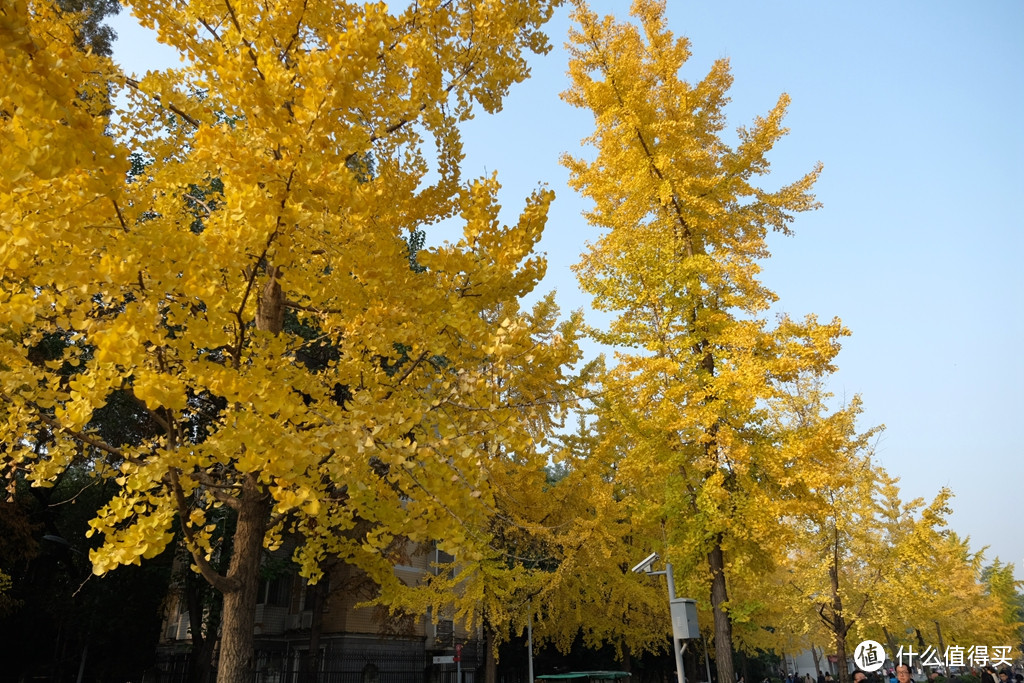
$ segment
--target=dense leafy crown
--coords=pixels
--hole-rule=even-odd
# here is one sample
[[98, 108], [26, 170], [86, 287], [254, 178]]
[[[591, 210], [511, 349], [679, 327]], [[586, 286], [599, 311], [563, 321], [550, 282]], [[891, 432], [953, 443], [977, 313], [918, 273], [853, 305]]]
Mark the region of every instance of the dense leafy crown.
[[607, 374], [608, 417], [622, 423], [633, 453], [623, 470], [637, 481], [666, 480], [668, 501], [656, 516], [673, 518], [667, 511], [681, 506], [698, 521], [684, 523], [691, 550], [698, 551], [709, 536], [728, 531], [743, 539], [770, 533], [768, 526], [736, 522], [735, 508], [766, 505], [766, 515], [784, 500], [783, 489], [798, 485], [791, 475], [793, 460], [774, 447], [778, 438], [768, 422], [770, 404], [782, 396], [782, 388], [802, 376], [827, 374], [844, 330], [837, 320], [822, 326], [813, 317], [801, 322], [784, 317], [772, 328], [762, 318], [775, 296], [759, 282], [757, 260], [767, 256], [765, 239], [768, 229], [787, 230], [794, 213], [816, 207], [810, 191], [820, 168], [776, 191], [762, 190], [753, 181], [770, 169], [765, 155], [786, 131], [781, 125], [787, 99], [784, 95], [768, 115], [739, 130], [739, 144], [732, 148], [722, 138], [730, 77], [726, 60], [717, 61], [704, 79], [693, 86], [679, 75], [689, 55], [687, 40], [674, 38], [665, 25], [661, 3], [635, 2], [632, 10], [638, 24], [602, 20], [582, 6], [575, 12], [579, 27], [572, 35], [571, 87], [564, 99], [594, 112], [595, 132], [585, 140], [596, 149], [593, 159], [566, 157], [573, 187], [594, 201], [588, 220], [602, 230], [577, 270], [582, 287], [594, 296], [594, 306], [615, 313], [608, 331], [595, 333], [600, 340], [618, 347], [618, 363]]
[[[551, 15], [550, 2], [416, 2], [393, 14], [384, 5], [322, 1], [135, 3], [131, 11], [183, 57], [181, 67], [130, 78], [105, 56], [80, 49], [75, 39], [78, 16], [37, 0], [17, 0], [0, 11], [0, 134], [5, 156], [0, 184], [0, 433], [4, 466], [43, 486], [74, 461], [88, 460], [97, 475], [115, 477], [121, 488], [92, 524], [106, 542], [92, 557], [96, 572], [155, 555], [167, 544], [177, 514], [200, 566], [210, 554], [210, 515], [217, 506], [266, 501], [268, 546], [289, 530], [310, 539], [298, 558], [311, 575], [327, 552], [355, 562], [386, 582], [391, 573], [383, 552], [395, 537], [440, 541], [468, 561], [489, 553], [486, 519], [493, 504], [489, 470], [499, 450], [538, 460], [535, 437], [546, 430], [563, 381], [562, 366], [575, 358], [572, 323], [559, 332], [552, 302], [544, 299], [531, 314], [517, 303], [544, 275], [545, 259], [533, 254], [553, 194], [543, 189], [530, 196], [517, 224], [499, 224], [496, 179], [462, 182], [459, 125], [477, 109], [496, 111], [509, 87], [527, 76], [524, 53], [548, 50], [539, 26]], [[128, 404], [139, 425], [128, 438], [106, 438], [96, 430], [96, 415], [113, 401]], [[458, 242], [421, 249], [423, 228], [449, 218], [465, 226]]]

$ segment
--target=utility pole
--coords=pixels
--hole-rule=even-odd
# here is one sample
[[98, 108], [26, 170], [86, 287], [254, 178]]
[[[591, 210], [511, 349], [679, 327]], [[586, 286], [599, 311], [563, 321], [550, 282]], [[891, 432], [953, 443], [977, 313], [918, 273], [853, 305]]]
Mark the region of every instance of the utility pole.
[[666, 561], [664, 571], [653, 571], [652, 567], [655, 561], [659, 559], [659, 555], [655, 552], [631, 569], [635, 573], [643, 573], [649, 576], [666, 576], [669, 598], [670, 615], [672, 624], [673, 638], [673, 652], [676, 665], [677, 683], [686, 683], [682, 659], [682, 655], [687, 645], [687, 640], [700, 637], [697, 619], [695, 600], [676, 597], [672, 564]]

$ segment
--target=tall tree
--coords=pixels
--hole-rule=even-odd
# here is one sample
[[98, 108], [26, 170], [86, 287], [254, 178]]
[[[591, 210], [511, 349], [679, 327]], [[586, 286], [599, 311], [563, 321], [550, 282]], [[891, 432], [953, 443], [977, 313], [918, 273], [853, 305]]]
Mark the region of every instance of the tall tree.
[[772, 328], [763, 318], [776, 296], [758, 281], [758, 260], [768, 256], [765, 240], [768, 229], [787, 233], [794, 213], [817, 207], [810, 191], [821, 168], [774, 192], [754, 184], [770, 168], [765, 155], [786, 132], [781, 123], [789, 99], [783, 95], [767, 116], [738, 131], [739, 143], [733, 148], [723, 140], [724, 109], [731, 80], [726, 60], [717, 61], [705, 79], [692, 85], [679, 76], [689, 54], [688, 40], [674, 38], [665, 26], [663, 2], [637, 0], [631, 8], [638, 25], [597, 18], [582, 1], [574, 3], [576, 28], [571, 32], [571, 88], [563, 95], [568, 102], [594, 113], [593, 158], [565, 158], [572, 186], [595, 203], [587, 218], [601, 233], [576, 269], [582, 288], [593, 296], [594, 307], [614, 314], [608, 328], [594, 333], [598, 340], [617, 348], [617, 362], [603, 378], [608, 404], [603, 417], [629, 436], [628, 453], [618, 471], [647, 501], [639, 516], [662, 530], [666, 553], [686, 575], [696, 576], [713, 611], [716, 658], [720, 681], [733, 681], [731, 614], [738, 611], [728, 592], [728, 580], [767, 569], [773, 549], [782, 545], [777, 534], [787, 501], [805, 490], [798, 463], [779, 452], [766, 407], [782, 385], [802, 373], [814, 377], [829, 372], [843, 329], [837, 320], [827, 324], [783, 318]]
[[[630, 440], [611, 421], [599, 419], [606, 396], [589, 395], [593, 407], [580, 412], [577, 432], [563, 436], [556, 455], [559, 477], [549, 494], [557, 507], [553, 525], [558, 531], [551, 540], [556, 552], [556, 568], [544, 585], [535, 636], [537, 643], [550, 643], [566, 654], [577, 642], [596, 650], [608, 644], [627, 667], [634, 655], [663, 651], [666, 641], [665, 624], [669, 614], [664, 579], [639, 580], [629, 569], [663, 540], [652, 536], [642, 518], [643, 506], [637, 506], [644, 492], [633, 485], [637, 482], [617, 476]], [[603, 361], [595, 363], [596, 376], [603, 374]]]
[[1024, 586], [1024, 581], [1015, 580], [1013, 563], [1003, 563], [997, 557], [992, 563], [984, 568], [979, 577], [985, 596], [989, 598], [991, 607], [985, 611], [984, 618], [993, 631], [993, 641], [998, 637], [1004, 643], [1012, 645], [1019, 653], [1024, 654], [1024, 594], [1021, 590]]
[[[526, 329], [538, 348], [562, 344], [545, 325], [514, 307], [544, 273], [544, 259], [533, 255], [552, 194], [534, 193], [514, 226], [499, 224], [495, 179], [463, 183], [458, 126], [478, 109], [495, 112], [509, 87], [527, 76], [523, 53], [548, 49], [540, 27], [551, 14], [553, 2], [417, 2], [392, 15], [383, 5], [302, 0], [174, 4], [137, 1], [131, 11], [183, 57], [184, 66], [132, 79], [97, 51], [82, 50], [79, 18], [44, 0], [16, 0], [0, 10], [0, 131], [5, 157], [0, 183], [0, 330], [0, 432], [4, 468], [22, 470], [35, 485], [45, 486], [72, 463], [88, 459], [94, 474], [116, 481], [117, 491], [91, 524], [104, 543], [90, 555], [97, 574], [158, 555], [172, 538], [172, 520], [180, 520], [196, 570], [224, 595], [219, 681], [244, 681], [251, 675], [253, 622], [261, 550], [293, 532], [306, 538], [295, 557], [312, 577], [327, 553], [356, 565], [395, 592], [387, 550], [396, 536], [418, 541], [443, 539], [444, 549], [471, 560], [488, 553], [487, 521], [493, 502], [487, 465], [497, 446], [531, 454], [529, 425], [546, 406], [496, 392], [507, 368], [509, 329]], [[92, 416], [115, 395], [126, 395], [157, 429], [139, 443], [109, 440], [89, 427]], [[419, 251], [412, 269], [408, 234], [457, 216], [465, 226], [459, 242]], [[211, 520], [222, 505], [234, 509], [236, 519], [227, 572], [216, 571]], [[33, 357], [25, 351], [54, 333], [70, 340], [52, 357]], [[317, 333], [315, 339], [285, 326], [286, 313]], [[536, 361], [537, 383], [560, 374]], [[359, 520], [367, 532], [345, 535]]]
[[[801, 505], [795, 506], [785, 520], [794, 527], [794, 544], [789, 550], [782, 576], [781, 611], [790, 613], [775, 623], [781, 641], [800, 635], [808, 645], [832, 646], [840, 662], [846, 662], [848, 634], [872, 607], [871, 596], [885, 577], [895, 570], [891, 549], [882, 543], [883, 530], [876, 490], [885, 475], [872, 460], [871, 439], [878, 429], [858, 434], [856, 421], [862, 409], [859, 398], [829, 415], [825, 403], [830, 397], [818, 384], [797, 382], [792, 393], [779, 403], [780, 416], [791, 423], [784, 448], [804, 451], [803, 462], [819, 464], [818, 476], [804, 478], [813, 483]], [[840, 683], [847, 683], [849, 674], [843, 666], [839, 672]]]
[[[491, 368], [490, 389], [492, 393], [485, 406], [507, 404], [536, 406], [529, 420], [519, 425], [522, 435], [506, 434], [503, 426], [496, 426], [484, 447], [490, 455], [483, 464], [493, 497], [489, 502], [493, 509], [486, 528], [467, 528], [466, 532], [484, 535], [491, 540], [487, 551], [475, 557], [457, 556], [446, 562], [435, 563], [435, 573], [417, 590], [409, 593], [404, 608], [411, 613], [449, 614], [470, 631], [481, 627], [492, 646], [490, 656], [513, 631], [524, 629], [532, 610], [544, 605], [544, 595], [560, 590], [555, 569], [562, 562], [562, 541], [573, 532], [567, 522], [573, 511], [560, 494], [560, 486], [549, 481], [546, 464], [557, 442], [554, 436], [563, 424], [564, 415], [579, 393], [580, 377], [571, 375], [551, 376], [550, 371], [561, 371], [581, 358], [577, 341], [581, 322], [579, 313], [558, 325], [553, 295], [541, 299], [525, 317], [511, 304], [496, 313], [505, 319], [505, 360]], [[537, 337], [537, 330], [548, 329], [548, 338]], [[495, 673], [494, 667], [487, 667], [488, 682]], [[519, 318], [529, 324], [509, 323]]]
[[925, 579], [918, 587], [917, 595], [922, 603], [915, 627], [926, 636], [926, 641], [942, 654], [950, 644], [976, 644], [987, 643], [1018, 646], [1021, 640], [1021, 618], [1014, 603], [1019, 582], [1014, 581], [1012, 565], [1002, 565], [997, 559], [992, 567], [1010, 568], [1005, 576], [1004, 593], [1000, 589], [993, 590], [992, 577], [984, 566], [984, 552], [971, 550], [969, 540], [947, 529], [925, 548], [925, 561], [929, 570]]

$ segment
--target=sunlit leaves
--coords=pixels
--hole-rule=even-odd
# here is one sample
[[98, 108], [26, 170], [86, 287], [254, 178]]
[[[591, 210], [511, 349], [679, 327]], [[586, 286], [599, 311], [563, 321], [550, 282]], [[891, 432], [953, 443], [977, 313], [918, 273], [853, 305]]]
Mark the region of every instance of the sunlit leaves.
[[[167, 545], [176, 516], [198, 569], [225, 593], [238, 590], [232, 576], [217, 578], [209, 562], [219, 538], [210, 528], [220, 506], [234, 508], [243, 527], [273, 548], [288, 534], [307, 539], [295, 555], [305, 574], [315, 577], [328, 554], [357, 565], [385, 587], [382, 597], [395, 600], [401, 587], [392, 574], [397, 539], [440, 542], [472, 571], [491, 556], [491, 522], [501, 487], [516, 489], [521, 469], [531, 478], [545, 463], [544, 441], [573, 391], [567, 367], [578, 360], [578, 319], [561, 324], [550, 297], [528, 311], [519, 304], [543, 276], [546, 261], [535, 252], [553, 195], [543, 188], [527, 198], [518, 221], [500, 224], [497, 177], [465, 182], [458, 125], [479, 110], [496, 111], [507, 89], [527, 76], [525, 53], [548, 50], [540, 27], [553, 11], [549, 2], [413, 3], [393, 14], [383, 3], [298, 2], [135, 2], [131, 11], [183, 57], [177, 67], [131, 77], [105, 58], [76, 48], [74, 19], [43, 2], [20, 0], [0, 10], [0, 134], [5, 156], [0, 186], [0, 394], [4, 465], [19, 468], [37, 485], [45, 485], [76, 459], [120, 486], [91, 527], [105, 542], [91, 557], [96, 572], [151, 557]], [[413, 263], [408, 237], [452, 218], [465, 224], [464, 237], [454, 244], [418, 243]], [[113, 400], [140, 425], [101, 433], [95, 419]], [[61, 340], [52, 353], [39, 350], [50, 337]]]
[[[765, 240], [768, 230], [786, 231], [796, 212], [817, 208], [811, 190], [820, 168], [773, 192], [754, 184], [770, 170], [766, 155], [787, 131], [781, 124], [789, 98], [783, 95], [769, 113], [741, 131], [735, 149], [722, 138], [731, 77], [726, 60], [717, 61], [703, 80], [692, 84], [679, 75], [690, 53], [687, 39], [674, 37], [666, 28], [664, 3], [640, 0], [632, 4], [633, 24], [599, 17], [578, 1], [570, 44], [572, 84], [563, 99], [594, 113], [594, 133], [583, 141], [591, 155], [564, 158], [572, 186], [593, 203], [586, 217], [597, 230], [593, 244], [576, 269], [582, 288], [593, 296], [594, 307], [613, 314], [608, 326], [593, 331], [596, 339], [615, 348], [615, 360], [603, 376], [596, 420], [607, 437], [595, 445], [600, 458], [614, 465], [614, 477], [629, 508], [635, 534], [676, 564], [679, 590], [708, 606], [711, 580], [717, 574], [735, 586], [767, 572], [781, 560], [786, 529], [780, 522], [790, 505], [800, 505], [828, 465], [812, 462], [810, 452], [783, 447], [791, 427], [776, 420], [775, 405], [790, 382], [827, 375], [846, 331], [837, 319], [823, 325], [812, 316], [800, 321], [784, 317], [771, 326], [763, 317], [776, 296], [760, 282], [758, 260], [768, 256]], [[725, 613], [747, 622], [756, 605], [743, 603], [741, 590], [726, 597], [724, 587], [715, 600], [716, 626]], [[721, 668], [731, 657], [728, 643], [716, 643]], [[710, 566], [712, 550], [724, 551], [724, 566]]]

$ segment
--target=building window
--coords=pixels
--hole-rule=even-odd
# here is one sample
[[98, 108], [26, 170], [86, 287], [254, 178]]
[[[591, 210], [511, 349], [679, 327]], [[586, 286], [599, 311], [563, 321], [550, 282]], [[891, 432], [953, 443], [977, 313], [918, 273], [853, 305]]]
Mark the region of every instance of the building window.
[[288, 606], [290, 588], [292, 581], [292, 577], [286, 573], [275, 578], [262, 580], [257, 600], [257, 604], [261, 604], [273, 606]]

